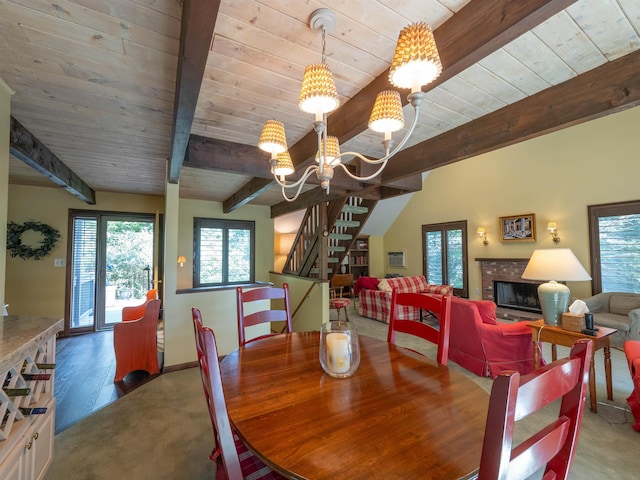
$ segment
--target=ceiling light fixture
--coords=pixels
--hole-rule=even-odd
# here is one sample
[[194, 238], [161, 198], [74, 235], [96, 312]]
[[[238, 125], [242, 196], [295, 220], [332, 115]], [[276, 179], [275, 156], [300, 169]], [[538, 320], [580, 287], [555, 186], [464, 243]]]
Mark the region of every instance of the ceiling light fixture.
[[[311, 14], [309, 28], [322, 31], [322, 62], [306, 66], [299, 99], [299, 109], [315, 115], [314, 127], [317, 137], [316, 165], [309, 166], [297, 181], [287, 181], [285, 177], [295, 172], [288, 150], [284, 126], [280, 121], [268, 120], [264, 126], [258, 144], [259, 148], [271, 154], [271, 171], [276, 181], [282, 188], [282, 195], [288, 201], [293, 201], [298, 197], [305, 182], [314, 172], [321, 183], [321, 187], [328, 193], [335, 168], [341, 167], [349, 177], [361, 181], [368, 181], [381, 174], [387, 163], [404, 145], [416, 127], [420, 107], [426, 95], [421, 89], [440, 75], [442, 68], [432, 30], [428, 24], [420, 22], [409, 25], [400, 32], [389, 72], [389, 80], [395, 87], [412, 89], [407, 99], [414, 109], [414, 118], [402, 140], [395, 147], [391, 134], [405, 127], [400, 94], [392, 89], [378, 93], [368, 124], [371, 130], [384, 134], [383, 144], [385, 156], [372, 160], [357, 152], [340, 152], [338, 138], [329, 136], [327, 132], [327, 115], [337, 109], [340, 103], [332, 74], [326, 62], [326, 34], [336, 26], [336, 15], [331, 9], [321, 8]], [[354, 156], [367, 163], [381, 166], [369, 176], [360, 177], [352, 173], [342, 162], [344, 156]], [[297, 189], [293, 197], [287, 197], [286, 189]]]

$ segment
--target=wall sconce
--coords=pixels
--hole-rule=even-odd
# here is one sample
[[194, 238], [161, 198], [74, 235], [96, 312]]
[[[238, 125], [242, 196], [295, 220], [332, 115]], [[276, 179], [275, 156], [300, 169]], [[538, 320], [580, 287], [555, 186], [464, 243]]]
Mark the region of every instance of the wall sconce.
[[558, 244], [560, 241], [560, 237], [558, 236], [556, 223], [554, 222], [549, 222], [547, 226], [547, 229], [552, 237], [554, 243]]
[[482, 241], [485, 246], [487, 246], [489, 242], [487, 237], [485, 229], [483, 227], [479, 227], [477, 230], [478, 235]]
[[186, 261], [186, 257], [182, 255], [179, 255], [177, 261], [179, 268], [179, 269], [183, 269], [184, 265]]

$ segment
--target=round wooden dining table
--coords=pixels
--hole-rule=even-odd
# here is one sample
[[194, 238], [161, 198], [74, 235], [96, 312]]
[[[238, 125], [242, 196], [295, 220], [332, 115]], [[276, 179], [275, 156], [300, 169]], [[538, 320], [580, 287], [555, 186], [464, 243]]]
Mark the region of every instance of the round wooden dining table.
[[488, 404], [488, 393], [463, 374], [412, 351], [371, 337], [360, 336], [361, 363], [354, 375], [348, 378], [334, 378], [323, 372], [319, 360], [319, 332], [306, 332], [272, 336], [249, 343], [226, 356], [221, 363], [224, 390], [230, 418], [235, 430], [251, 450], [267, 464], [288, 478], [316, 480], [329, 479], [436, 479], [441, 480], [465, 478], [478, 471]]

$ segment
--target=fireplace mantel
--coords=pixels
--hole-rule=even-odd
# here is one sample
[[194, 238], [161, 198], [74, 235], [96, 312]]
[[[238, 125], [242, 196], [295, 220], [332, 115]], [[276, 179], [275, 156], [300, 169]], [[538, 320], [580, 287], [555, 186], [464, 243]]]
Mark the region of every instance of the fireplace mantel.
[[530, 258], [475, 258], [475, 261], [486, 262], [528, 262]]

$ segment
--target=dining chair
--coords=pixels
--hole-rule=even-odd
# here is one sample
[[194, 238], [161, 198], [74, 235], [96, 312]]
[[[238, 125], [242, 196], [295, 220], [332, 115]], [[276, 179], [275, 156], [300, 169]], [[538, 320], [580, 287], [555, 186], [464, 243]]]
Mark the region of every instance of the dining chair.
[[[284, 322], [284, 327], [280, 333], [284, 332], [293, 333], [292, 320], [290, 311], [289, 290], [288, 284], [284, 283], [282, 288], [276, 287], [262, 287], [244, 291], [241, 287], [237, 287], [237, 304], [238, 338], [239, 346], [242, 346], [249, 342], [275, 334], [270, 326], [270, 333], [261, 335], [247, 340], [246, 335], [245, 328], [265, 323], [280, 322]], [[271, 309], [270, 303], [274, 300], [281, 300], [283, 304], [282, 309]], [[246, 306], [253, 313], [245, 314], [245, 310]]]
[[114, 382], [122, 381], [127, 374], [136, 370], [143, 370], [151, 374], [156, 374], [160, 372], [158, 363], [157, 334], [161, 300], [155, 299], [146, 301], [143, 316], [135, 320], [128, 320], [114, 325], [113, 336], [116, 367]]
[[[593, 344], [590, 339], [580, 339], [574, 343], [567, 358], [560, 359], [524, 376], [515, 371], [504, 371], [494, 381], [491, 390], [483, 446], [477, 480], [501, 480], [526, 478], [544, 468], [543, 480], [555, 480], [568, 479], [575, 454], [583, 414], [589, 375], [589, 368]], [[559, 414], [553, 416], [553, 420], [512, 449], [514, 431], [516, 422], [540, 410], [560, 398]], [[543, 422], [540, 417], [536, 416], [536, 430]]]
[[343, 287], [330, 287], [329, 310], [336, 310], [337, 314], [337, 320], [340, 321], [341, 311], [344, 311], [345, 320], [349, 321], [348, 315], [347, 308], [350, 304], [350, 299], [342, 297], [341, 295]]
[[203, 325], [200, 311], [196, 308], [192, 308], [196, 346], [205, 398], [211, 421], [214, 435], [215, 445], [209, 458], [216, 463], [216, 480], [237, 480], [241, 479], [262, 480], [277, 480], [285, 478], [267, 466], [249, 450], [236, 434], [232, 432], [223, 389], [217, 346], [214, 333], [211, 329]]
[[[419, 337], [437, 345], [437, 362], [446, 366], [448, 359], [451, 295], [436, 295], [416, 293], [398, 293], [393, 289], [392, 294], [389, 319], [389, 324], [387, 341], [396, 345], [396, 332], [404, 333]], [[433, 313], [438, 320], [439, 328], [435, 328], [427, 323], [415, 320], [405, 320], [397, 319], [399, 305], [415, 307]]]

